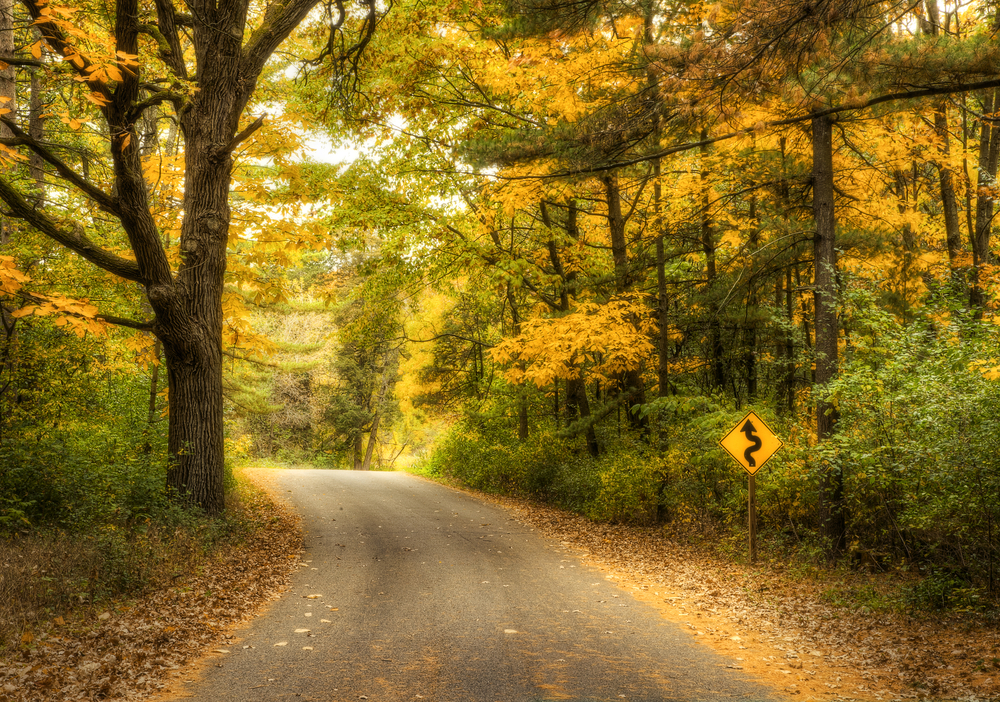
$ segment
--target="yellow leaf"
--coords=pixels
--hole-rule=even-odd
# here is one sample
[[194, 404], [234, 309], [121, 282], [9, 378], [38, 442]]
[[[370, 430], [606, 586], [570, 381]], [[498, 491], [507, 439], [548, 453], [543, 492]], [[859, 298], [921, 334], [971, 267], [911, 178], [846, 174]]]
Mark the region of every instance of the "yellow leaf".
[[131, 140], [131, 134], [126, 132], [124, 138], [122, 141], [121, 151], [124, 152], [129, 145]]
[[87, 100], [91, 102], [100, 107], [110, 104], [110, 101], [102, 95], [94, 92], [90, 92], [85, 96]]
[[41, 59], [41, 41], [37, 41], [32, 44], [31, 51], [32, 56], [36, 59]]

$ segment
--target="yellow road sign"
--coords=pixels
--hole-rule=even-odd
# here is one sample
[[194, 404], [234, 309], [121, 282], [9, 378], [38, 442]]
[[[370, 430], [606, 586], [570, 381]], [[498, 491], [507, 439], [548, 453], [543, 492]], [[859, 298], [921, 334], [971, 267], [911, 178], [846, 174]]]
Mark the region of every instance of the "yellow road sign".
[[774, 454], [783, 444], [758, 415], [751, 411], [720, 441], [720, 445], [750, 474], [754, 475]]

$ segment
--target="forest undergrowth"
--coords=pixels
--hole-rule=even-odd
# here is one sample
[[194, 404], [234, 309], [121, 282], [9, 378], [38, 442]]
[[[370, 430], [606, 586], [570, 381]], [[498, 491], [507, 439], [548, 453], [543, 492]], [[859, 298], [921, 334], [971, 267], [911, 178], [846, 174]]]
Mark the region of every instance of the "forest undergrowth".
[[204, 653], [210, 644], [224, 646], [229, 636], [223, 633], [281, 592], [301, 552], [301, 536], [296, 519], [243, 471], [236, 471], [229, 492], [229, 505], [223, 518], [212, 520], [188, 513], [183, 523], [118, 534], [115, 540], [56, 531], [21, 534], [0, 540], [0, 632], [0, 702], [93, 699], [136, 699], [164, 688], [188, 661]]

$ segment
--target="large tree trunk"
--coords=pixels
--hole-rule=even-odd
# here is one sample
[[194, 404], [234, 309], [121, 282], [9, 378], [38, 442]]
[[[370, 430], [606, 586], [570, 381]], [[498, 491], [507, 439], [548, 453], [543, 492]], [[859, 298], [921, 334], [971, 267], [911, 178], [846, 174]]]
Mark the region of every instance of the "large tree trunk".
[[242, 19], [227, 18], [230, 26], [218, 27], [195, 23], [195, 43], [198, 48], [199, 90], [181, 121], [185, 142], [185, 163], [184, 218], [181, 230], [181, 264], [174, 284], [167, 289], [154, 285], [147, 286], [148, 298], [156, 314], [155, 332], [163, 344], [170, 388], [168, 485], [213, 515], [224, 509], [223, 478], [224, 468], [222, 364], [222, 298], [230, 217], [229, 194], [233, 164], [230, 145], [236, 135], [239, 118], [253, 89], [257, 75], [242, 77], [240, 68], [241, 42], [244, 29]]
[[[817, 442], [823, 442], [832, 436], [838, 417], [836, 407], [822, 397], [827, 385], [837, 375], [839, 329], [837, 315], [837, 263], [834, 207], [832, 125], [829, 117], [815, 117], [812, 121], [813, 143], [813, 206], [816, 230], [814, 241], [815, 368]], [[823, 477], [820, 516], [834, 556], [842, 550], [845, 534], [845, 525], [842, 505], [843, 479], [837, 466], [825, 465]]]

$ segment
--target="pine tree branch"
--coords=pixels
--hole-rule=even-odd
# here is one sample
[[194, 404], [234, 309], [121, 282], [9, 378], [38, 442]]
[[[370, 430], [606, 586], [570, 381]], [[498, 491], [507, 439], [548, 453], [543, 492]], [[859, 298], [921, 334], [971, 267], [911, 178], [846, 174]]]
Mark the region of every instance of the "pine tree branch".
[[695, 149], [750, 134], [762, 128], [767, 129], [794, 125], [816, 118], [854, 111], [861, 111], [884, 103], [974, 91], [1000, 87], [1000, 78], [965, 84], [933, 87], [889, 93], [859, 103], [835, 106], [802, 114], [792, 117], [767, 122], [757, 126], [738, 130], [699, 141], [683, 143], [655, 152], [634, 158], [578, 169], [570, 169], [544, 174], [513, 176], [495, 175], [496, 179], [513, 181], [520, 180], [562, 178], [581, 175], [591, 175], [651, 161], [667, 156]]

